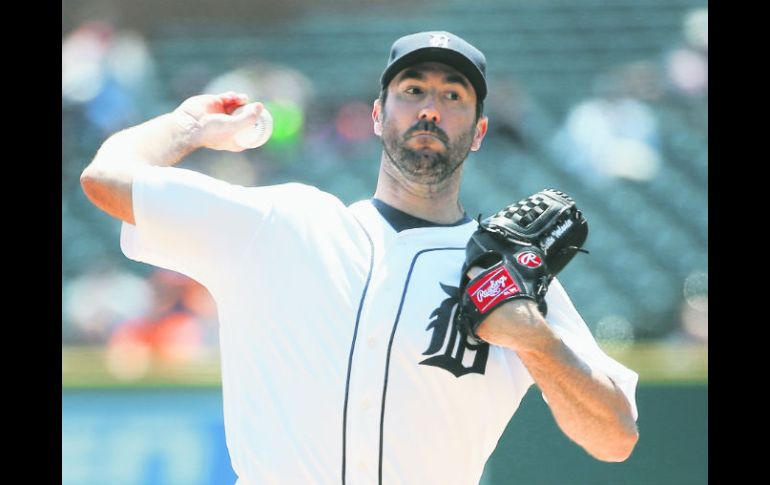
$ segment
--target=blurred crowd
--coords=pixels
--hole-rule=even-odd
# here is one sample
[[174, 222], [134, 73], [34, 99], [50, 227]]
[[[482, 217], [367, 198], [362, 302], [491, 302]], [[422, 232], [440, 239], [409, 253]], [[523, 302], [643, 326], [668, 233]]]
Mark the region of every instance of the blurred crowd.
[[[78, 176], [100, 144], [111, 133], [167, 111], [189, 95], [232, 89], [257, 94], [265, 101], [275, 120], [273, 139], [262, 149], [240, 154], [207, 152], [193, 155], [187, 163], [207, 173], [244, 186], [297, 180], [320, 185], [347, 202], [370, 196], [376, 174], [379, 146], [371, 130], [371, 98], [349, 99], [331, 105], [319, 100], [315, 80], [291, 66], [259, 60], [224, 70], [201, 62], [171, 67], [162, 65], [154, 56], [152, 42], [142, 34], [104, 21], [86, 21], [62, 36], [62, 345], [103, 345], [116, 355], [138, 352], [166, 362], [187, 362], [217, 344], [216, 307], [206, 289], [196, 282], [172, 272], [126, 261], [118, 247], [120, 225], [88, 204], [78, 185]], [[675, 42], [649, 58], [629, 60], [595, 73], [592, 92], [578, 92], [564, 113], [549, 108], [522, 80], [507, 76], [496, 76], [485, 111], [490, 118], [490, 157], [504, 149], [520, 162], [545, 161], [575, 184], [571, 189], [589, 195], [615, 191], [631, 200], [652, 194], [679, 193], [678, 182], [705, 192], [706, 158], [708, 118], [708, 12], [706, 7], [689, 10], [682, 18]], [[680, 272], [679, 286], [667, 288], [678, 297], [662, 312], [670, 321], [656, 327], [619, 312], [601, 314], [587, 310], [586, 320], [601, 340], [627, 342], [644, 337], [706, 343], [708, 338], [708, 270], [702, 257]], [[707, 216], [707, 207], [690, 207], [692, 200], [683, 198], [658, 209], [674, 224], [687, 228], [686, 210]], [[471, 172], [465, 193], [470, 206], [490, 210], [501, 201], [474, 197], [472, 184], [484, 182]], [[692, 230], [702, 232], [702, 255], [707, 247], [704, 222]], [[631, 290], [628, 298], [644, 307], [643, 296]], [[661, 249], [670, 249], [667, 241], [657, 241]], [[672, 160], [678, 149], [684, 162]], [[596, 206], [613, 203], [597, 199]], [[631, 275], [616, 275], [621, 282]], [[613, 221], [610, 206], [606, 220]], [[611, 274], [606, 284], [613, 287]]]

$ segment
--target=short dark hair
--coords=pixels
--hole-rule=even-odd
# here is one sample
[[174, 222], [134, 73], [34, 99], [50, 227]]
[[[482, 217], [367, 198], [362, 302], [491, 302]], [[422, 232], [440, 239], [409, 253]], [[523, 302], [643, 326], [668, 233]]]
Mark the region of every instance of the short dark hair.
[[[478, 98], [477, 97], [476, 106], [475, 121], [478, 121], [481, 117], [483, 115], [484, 101]], [[387, 86], [381, 89], [379, 96], [380, 101], [383, 109], [387, 98], [388, 89]]]

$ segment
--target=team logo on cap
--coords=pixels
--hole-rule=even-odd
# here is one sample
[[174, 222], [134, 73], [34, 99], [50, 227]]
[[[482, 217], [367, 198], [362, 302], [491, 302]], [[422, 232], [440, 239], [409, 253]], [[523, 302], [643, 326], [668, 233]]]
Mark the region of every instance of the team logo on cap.
[[444, 35], [430, 34], [430, 38], [429, 41], [430, 45], [434, 47], [447, 48], [450, 40], [448, 36]]
[[517, 262], [521, 265], [531, 268], [536, 268], [542, 265], [542, 259], [536, 254], [532, 252], [527, 251], [519, 254], [516, 257]]

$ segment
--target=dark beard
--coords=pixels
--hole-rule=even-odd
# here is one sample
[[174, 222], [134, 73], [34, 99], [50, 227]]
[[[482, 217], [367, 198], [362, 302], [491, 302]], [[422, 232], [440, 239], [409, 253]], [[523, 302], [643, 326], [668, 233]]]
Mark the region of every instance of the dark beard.
[[[383, 131], [382, 140], [383, 148], [391, 162], [409, 181], [427, 185], [436, 185], [445, 181], [461, 166], [470, 151], [475, 131], [475, 124], [471, 126], [470, 130], [462, 135], [453, 143], [445, 133], [432, 122], [425, 120], [421, 120], [407, 131], [402, 137], [386, 128]], [[434, 133], [447, 147], [446, 152], [440, 153], [427, 149], [412, 149], [405, 144], [407, 140], [415, 131], [424, 131]]]

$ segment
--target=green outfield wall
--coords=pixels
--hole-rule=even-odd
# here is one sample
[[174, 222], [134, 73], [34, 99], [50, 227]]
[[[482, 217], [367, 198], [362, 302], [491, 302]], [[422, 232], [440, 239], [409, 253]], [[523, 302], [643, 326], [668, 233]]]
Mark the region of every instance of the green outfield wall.
[[562, 434], [537, 389], [532, 387], [500, 441], [485, 470], [483, 485], [512, 484], [541, 485], [702, 485], [708, 483], [708, 388], [706, 384], [643, 384], [637, 391], [640, 439], [631, 457], [623, 463], [606, 463], [595, 460]]

